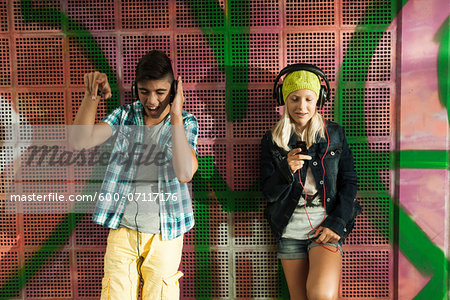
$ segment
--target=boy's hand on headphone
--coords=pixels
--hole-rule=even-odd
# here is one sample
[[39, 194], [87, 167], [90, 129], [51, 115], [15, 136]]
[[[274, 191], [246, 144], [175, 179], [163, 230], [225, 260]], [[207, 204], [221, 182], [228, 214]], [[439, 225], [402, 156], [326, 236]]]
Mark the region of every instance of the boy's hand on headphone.
[[[97, 71], [93, 72], [84, 74], [85, 92], [85, 98], [95, 101], [101, 98], [107, 99], [112, 97], [112, 94], [110, 86], [108, 82], [107, 76], [105, 73], [101, 73]], [[99, 97], [98, 92], [102, 95]]]
[[304, 160], [310, 160], [313, 158], [312, 157], [308, 155], [300, 154], [301, 150], [300, 148], [295, 148], [288, 153], [287, 157], [287, 161], [292, 173], [294, 173], [298, 170], [302, 168], [304, 164]]
[[172, 118], [177, 117], [181, 118], [182, 116], [182, 111], [185, 99], [182, 86], [182, 81], [181, 76], [178, 76], [177, 83], [177, 90], [172, 103], [171, 102], [170, 113]]

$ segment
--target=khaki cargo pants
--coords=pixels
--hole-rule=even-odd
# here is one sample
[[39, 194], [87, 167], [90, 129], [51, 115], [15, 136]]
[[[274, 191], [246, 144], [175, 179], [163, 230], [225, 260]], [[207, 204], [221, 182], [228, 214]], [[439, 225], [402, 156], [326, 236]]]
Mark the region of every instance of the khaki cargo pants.
[[[179, 299], [179, 286], [178, 279], [184, 274], [178, 271], [181, 259], [183, 244], [183, 235], [175, 239], [167, 241], [162, 241], [160, 234], [139, 233], [139, 246], [142, 263], [140, 268], [144, 282], [142, 290], [142, 299], [149, 299], [153, 300], [158, 299]], [[137, 252], [137, 232], [131, 229], [121, 227], [117, 229], [111, 229], [108, 237], [104, 265], [104, 277], [102, 281], [102, 290], [101, 299], [121, 300], [128, 299], [138, 299], [139, 277], [137, 270], [137, 266], [139, 259]]]

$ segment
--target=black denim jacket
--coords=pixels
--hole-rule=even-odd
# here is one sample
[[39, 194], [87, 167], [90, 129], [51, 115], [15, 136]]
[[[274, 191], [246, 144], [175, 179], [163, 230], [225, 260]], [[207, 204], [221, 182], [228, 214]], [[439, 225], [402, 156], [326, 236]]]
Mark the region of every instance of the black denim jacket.
[[[330, 139], [329, 148], [324, 159], [325, 175], [325, 182], [322, 182], [323, 172], [321, 160], [327, 148], [327, 141], [323, 138], [317, 143], [312, 145], [308, 151], [308, 155], [312, 157], [311, 161], [306, 161], [300, 172], [303, 184], [306, 178], [307, 168], [311, 168], [320, 196], [323, 202], [325, 192], [325, 203], [327, 216], [321, 225], [332, 230], [345, 239], [353, 229], [355, 218], [361, 211], [361, 207], [356, 199], [357, 187], [357, 178], [352, 153], [347, 144], [343, 128], [334, 122], [326, 121], [328, 133]], [[261, 143], [261, 173], [262, 181], [261, 185], [262, 191], [268, 203], [265, 211], [265, 215], [276, 238], [281, 238], [282, 233], [293, 213], [303, 191], [298, 178], [298, 171], [293, 175], [287, 162], [287, 151], [277, 146], [272, 140], [272, 134], [269, 130], [263, 137]], [[292, 134], [288, 145], [292, 150], [297, 140], [297, 134]]]

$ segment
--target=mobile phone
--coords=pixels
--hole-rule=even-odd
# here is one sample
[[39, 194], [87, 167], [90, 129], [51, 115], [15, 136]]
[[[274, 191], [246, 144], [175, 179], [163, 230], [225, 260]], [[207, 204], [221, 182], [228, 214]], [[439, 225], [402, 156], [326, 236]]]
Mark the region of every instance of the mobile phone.
[[295, 148], [301, 148], [301, 151], [295, 154], [301, 154], [308, 155], [307, 145], [305, 141], [297, 141], [295, 145]]

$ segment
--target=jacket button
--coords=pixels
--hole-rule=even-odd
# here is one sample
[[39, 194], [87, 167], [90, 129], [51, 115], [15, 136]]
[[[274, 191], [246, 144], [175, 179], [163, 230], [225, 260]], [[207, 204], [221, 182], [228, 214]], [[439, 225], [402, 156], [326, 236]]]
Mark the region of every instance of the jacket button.
[[319, 182], [321, 186], [322, 184], [323, 186], [324, 181], [322, 180]]
[[343, 231], [346, 232], [347, 232], [347, 229], [345, 227]]
[[332, 151], [329, 153], [333, 156], [336, 154], [334, 153], [336, 152]]
[[332, 200], [329, 198], [327, 198], [326, 201], [329, 202]]
[[313, 166], [317, 166], [318, 162], [317, 164], [317, 161], [314, 161], [313, 164]]

